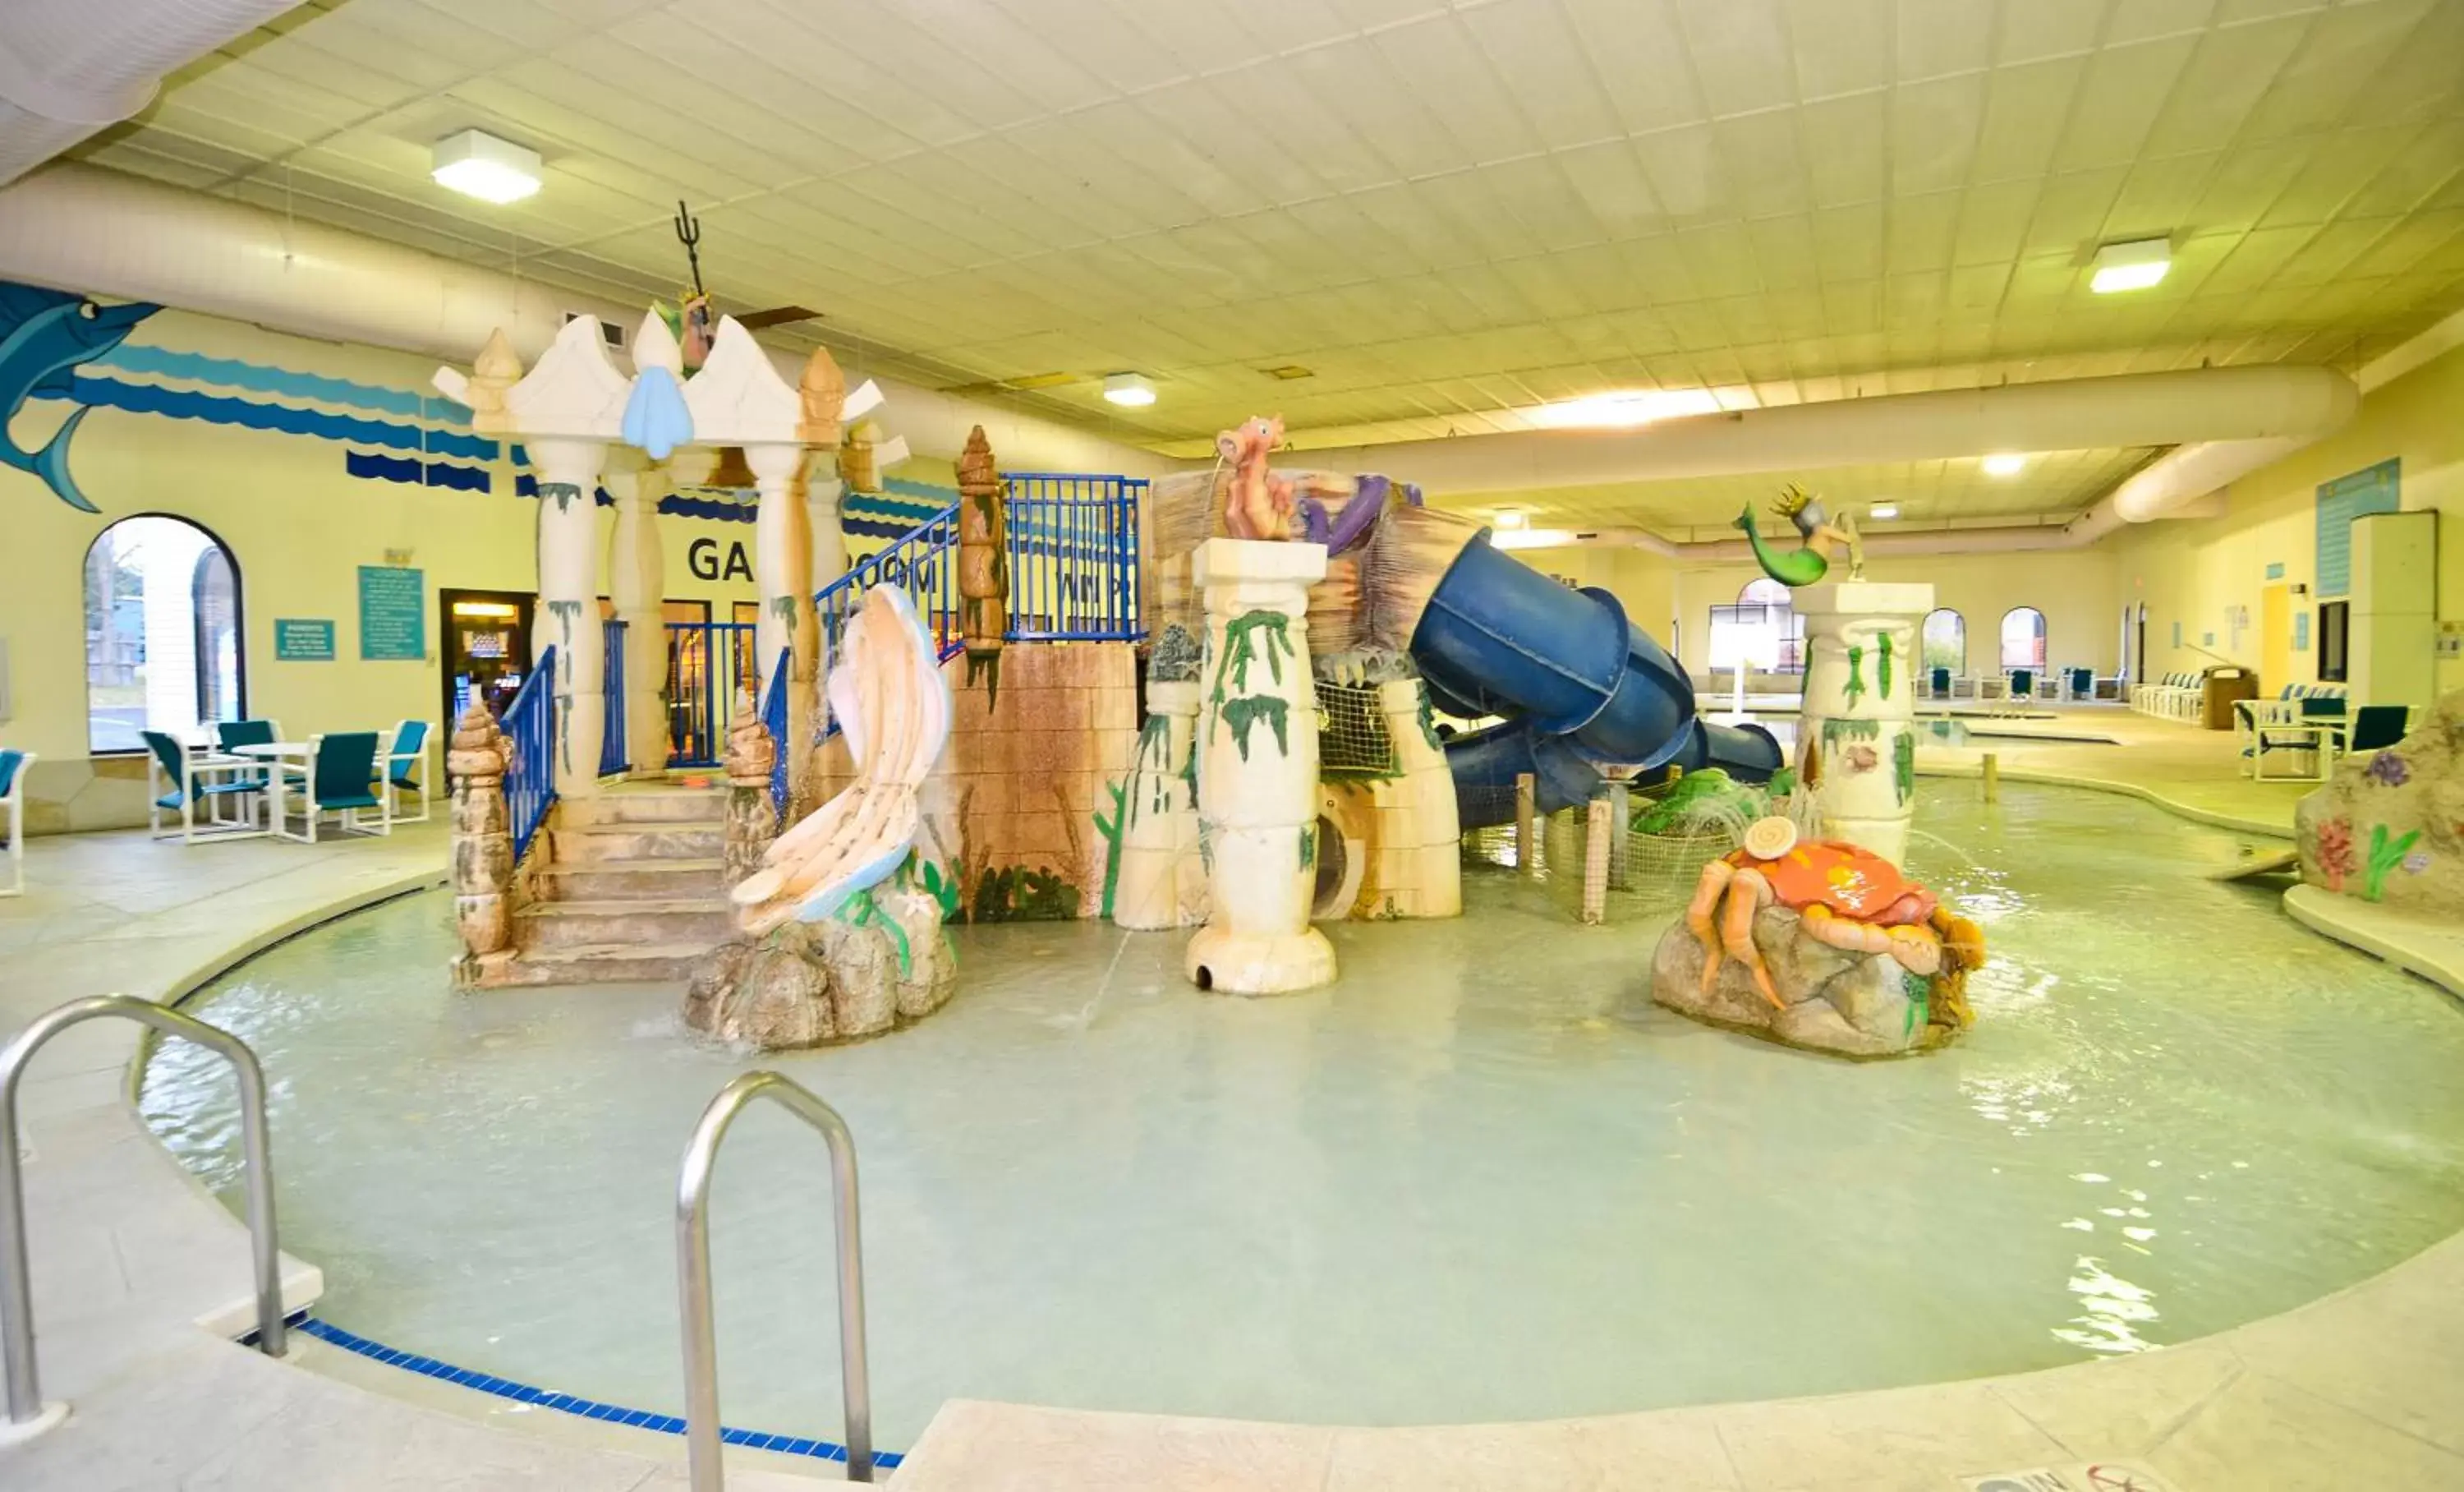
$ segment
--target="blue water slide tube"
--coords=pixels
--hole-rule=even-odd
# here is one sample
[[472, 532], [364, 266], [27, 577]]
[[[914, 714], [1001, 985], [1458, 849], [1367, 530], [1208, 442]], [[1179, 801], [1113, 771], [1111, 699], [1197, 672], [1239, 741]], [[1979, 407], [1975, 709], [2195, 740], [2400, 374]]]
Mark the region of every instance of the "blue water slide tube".
[[1515, 777], [1534, 774], [1542, 813], [1586, 802], [1608, 766], [1721, 768], [1744, 781], [1765, 781], [1784, 763], [1781, 748], [1762, 727], [1716, 725], [1698, 719], [1690, 679], [1661, 647], [1628, 620], [1617, 598], [1602, 589], [1568, 589], [1494, 547], [1485, 531], [1466, 546], [1437, 587], [1411, 641], [1411, 651], [1439, 706], [1453, 714], [1504, 716], [1505, 723], [1448, 744], [1464, 829], [1509, 819]]

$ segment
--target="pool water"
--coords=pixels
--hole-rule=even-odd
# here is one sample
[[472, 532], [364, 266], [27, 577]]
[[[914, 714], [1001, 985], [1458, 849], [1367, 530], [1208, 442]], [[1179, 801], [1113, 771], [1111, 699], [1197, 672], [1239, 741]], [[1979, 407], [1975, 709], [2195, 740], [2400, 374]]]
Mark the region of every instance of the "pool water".
[[[1320, 1422], [1397, 1423], [1531, 1418], [1865, 1388], [2030, 1369], [2189, 1339], [2317, 1299], [2464, 1226], [2464, 1011], [2438, 991], [2296, 928], [2263, 891], [2204, 880], [2248, 844], [2120, 797], [2013, 785], [1990, 808], [1964, 783], [1924, 786], [1917, 869], [1984, 924], [1996, 957], [1970, 986], [1979, 1025], [1951, 1050], [1914, 1059], [1856, 1065], [1696, 1025], [1647, 1004], [1648, 953], [1669, 912], [1582, 929], [1553, 888], [1489, 867], [1468, 872], [1463, 920], [1330, 926], [1344, 972], [1332, 989], [1266, 1002], [1198, 995], [1177, 972], [1180, 938], [1085, 923], [959, 928], [960, 993], [922, 1026], [852, 1048], [764, 1058], [697, 1043], [678, 1028], [671, 987], [453, 993], [448, 898], [421, 894], [286, 943], [223, 978], [189, 1007], [252, 1042], [269, 1073], [285, 1244], [327, 1272], [322, 1315], [354, 1332], [494, 1374], [649, 1410], [680, 1410], [672, 1214], [677, 1162], [695, 1115], [732, 1075], [768, 1065], [804, 1081], [847, 1114], [861, 1147], [877, 1436], [904, 1448], [948, 1396]], [[724, 1401], [732, 1424], [834, 1436], [838, 1420], [827, 1174], [818, 1139], [774, 1110], [744, 1117], [720, 1162], [713, 1210]], [[174, 1045], [149, 1066], [143, 1108], [181, 1159], [236, 1202], [233, 1098], [212, 1060]]]

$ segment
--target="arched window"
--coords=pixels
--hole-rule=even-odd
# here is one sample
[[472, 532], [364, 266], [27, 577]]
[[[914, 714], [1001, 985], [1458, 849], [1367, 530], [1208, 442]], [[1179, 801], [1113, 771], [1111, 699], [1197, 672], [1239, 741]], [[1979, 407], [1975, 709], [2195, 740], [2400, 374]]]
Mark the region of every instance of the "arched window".
[[1793, 597], [1788, 586], [1768, 577], [1759, 577], [1744, 586], [1734, 606], [1711, 606], [1707, 662], [1714, 671], [1733, 670], [1741, 662], [1750, 669], [1793, 673], [1803, 671], [1803, 621], [1793, 610]]
[[1966, 666], [1965, 622], [1962, 613], [1953, 609], [1943, 608], [1929, 612], [1922, 624], [1921, 646], [1924, 666], [1928, 671], [1939, 668], [1948, 669], [1954, 676], [1964, 674]]
[[2045, 617], [2039, 610], [2021, 606], [2006, 612], [2001, 624], [2001, 666], [2005, 669], [2041, 670], [2047, 665], [2047, 631]]
[[244, 708], [244, 635], [238, 570], [226, 546], [202, 527], [176, 518], [149, 515], [121, 520], [98, 536], [85, 557], [84, 594], [90, 750], [98, 753], [142, 749], [141, 730], [151, 729], [186, 736], [203, 723], [241, 718]]

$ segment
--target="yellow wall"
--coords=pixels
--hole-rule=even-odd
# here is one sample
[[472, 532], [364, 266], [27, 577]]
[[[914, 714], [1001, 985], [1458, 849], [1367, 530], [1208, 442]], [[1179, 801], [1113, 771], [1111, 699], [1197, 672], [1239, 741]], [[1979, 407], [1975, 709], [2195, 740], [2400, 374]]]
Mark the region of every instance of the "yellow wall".
[[[237, 563], [243, 598], [247, 713], [278, 720], [287, 735], [387, 726], [406, 716], [435, 721], [441, 713], [437, 604], [439, 588], [535, 590], [536, 500], [517, 496], [512, 463], [495, 463], [493, 491], [468, 492], [348, 475], [346, 452], [377, 449], [319, 437], [96, 406], [72, 439], [71, 470], [99, 515], [70, 507], [33, 476], [0, 466], [0, 635], [8, 648], [12, 710], [0, 724], [0, 743], [41, 754], [32, 786], [35, 822], [46, 830], [142, 820], [137, 764], [106, 761], [99, 784], [88, 759], [81, 566], [91, 544], [111, 522], [145, 512], [196, 521], [220, 539]], [[140, 323], [128, 342], [397, 390], [425, 391], [432, 363], [385, 351], [291, 338], [211, 318], [165, 310]], [[710, 600], [715, 620], [759, 593], [750, 580], [723, 578], [730, 545], [753, 551], [752, 523], [665, 514], [658, 521], [670, 598]], [[416, 662], [360, 659], [358, 567], [387, 565], [390, 550], [423, 574], [428, 657]], [[277, 661], [273, 635], [277, 617], [333, 620], [337, 657], [333, 662]], [[406, 416], [172, 378], [168, 386], [402, 425]], [[21, 450], [39, 451], [71, 410], [63, 401], [32, 401], [9, 431]], [[951, 481], [948, 460], [927, 457], [899, 467], [894, 476], [934, 484]], [[702, 538], [715, 542], [720, 579], [693, 575], [689, 551]], [[90, 366], [87, 371], [136, 384], [167, 380]], [[886, 541], [851, 535], [849, 548], [861, 556]], [[613, 534], [613, 509], [600, 508], [603, 531]]]
[[[2401, 501], [2405, 511], [2439, 510], [2439, 615], [2444, 623], [2464, 623], [2464, 348], [2447, 353], [2367, 395], [2356, 419], [2341, 433], [2232, 484], [2226, 513], [2213, 519], [2169, 521], [2127, 529], [2105, 545], [2115, 555], [2120, 600], [2147, 603], [2149, 672], [2195, 668], [2213, 660], [2189, 647], [2171, 647], [2172, 623], [2181, 621], [2186, 645], [2214, 632], [2214, 651], [2255, 667], [2261, 662], [2260, 615], [2268, 565], [2283, 564], [2283, 581], [2315, 588], [2316, 578], [2316, 489], [2320, 484], [2394, 457], [2401, 459]], [[2311, 650], [2292, 654], [2293, 679], [2263, 679], [2262, 691], [2274, 694], [2283, 683], [2316, 679], [2315, 619]], [[2446, 658], [2438, 666], [2438, 692], [2464, 688], [2464, 662]], [[2254, 623], [2234, 650], [2226, 618], [2231, 607], [2248, 607]], [[2296, 600], [2296, 612], [2315, 607], [2316, 593]]]

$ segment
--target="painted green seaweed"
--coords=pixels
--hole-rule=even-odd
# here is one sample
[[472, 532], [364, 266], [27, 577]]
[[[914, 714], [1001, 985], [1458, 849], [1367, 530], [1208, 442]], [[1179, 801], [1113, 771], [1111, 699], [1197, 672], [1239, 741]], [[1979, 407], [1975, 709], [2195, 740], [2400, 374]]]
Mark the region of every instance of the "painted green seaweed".
[[1250, 729], [1259, 720], [1265, 720], [1270, 725], [1280, 753], [1288, 755], [1288, 701], [1273, 695], [1251, 695], [1221, 701], [1219, 718], [1234, 729], [1238, 750], [1243, 762], [1248, 759]]
[[1912, 733], [1903, 732], [1896, 738], [1894, 746], [1894, 785], [1896, 800], [1899, 805], [1905, 806], [1913, 796], [1916, 740]]
[[1436, 729], [1433, 704], [1424, 687], [1418, 704], [1417, 719], [1422, 737], [1432, 750], [1443, 753], [1444, 744]]
[[839, 919], [857, 928], [874, 924], [884, 928], [891, 939], [897, 954], [902, 982], [912, 977], [912, 950], [906, 933], [893, 918], [882, 910], [868, 888], [854, 893], [842, 906], [838, 914]]
[[2402, 862], [2411, 847], [2422, 836], [2419, 829], [2409, 831], [2400, 838], [2390, 841], [2387, 825], [2383, 822], [2372, 826], [2362, 894], [2365, 900], [2375, 902], [2381, 900], [2386, 877]]
[[573, 771], [570, 745], [570, 723], [574, 699], [572, 684], [574, 670], [571, 664], [574, 622], [581, 612], [583, 603], [578, 600], [564, 599], [546, 602], [549, 611], [558, 620], [561, 636], [560, 646], [564, 664], [559, 679], [557, 729], [560, 758], [564, 771], [569, 774]]
[[582, 495], [582, 490], [578, 484], [566, 482], [539, 482], [538, 490], [541, 500], [553, 499], [560, 514], [566, 512], [571, 502]]
[[1846, 650], [1850, 672], [1844, 691], [1844, 698], [1851, 707], [1867, 692], [1862, 675], [1863, 648], [1859, 645], [1852, 645]]
[[963, 687], [973, 688], [980, 675], [986, 681], [988, 714], [997, 711], [1002, 652], [996, 651], [988, 654], [979, 654], [972, 651], [966, 654], [967, 666]]
[[1877, 636], [1879, 653], [1877, 661], [1878, 698], [1885, 701], [1890, 698], [1893, 680], [1894, 639], [1890, 633], [1883, 632]]
[[[1247, 690], [1249, 666], [1263, 656], [1275, 684], [1283, 682], [1282, 659], [1296, 656], [1289, 635], [1289, 617], [1282, 612], [1260, 608], [1231, 620], [1226, 626], [1223, 648], [1211, 696], [1213, 702], [1221, 703], [1226, 697], [1226, 679], [1234, 690]], [[1258, 639], [1263, 633], [1265, 639], [1263, 644]]]
[[1104, 785], [1111, 800], [1112, 815], [1108, 819], [1100, 810], [1093, 814], [1093, 825], [1107, 845], [1104, 878], [1100, 901], [1100, 916], [1109, 921], [1113, 915], [1125, 830], [1134, 811], [1125, 781], [1109, 781]]
[[1298, 835], [1298, 868], [1305, 871], [1312, 868], [1316, 860], [1316, 844], [1315, 824], [1302, 827]]
[[1906, 999], [1903, 1032], [1903, 1040], [1912, 1035], [1920, 1022], [1930, 1024], [1930, 978], [1910, 972], [1903, 972], [1903, 992]]
[[1827, 750], [1844, 742], [1861, 742], [1877, 740], [1881, 732], [1880, 721], [1838, 718], [1823, 719], [1820, 734], [1822, 746]]
[[993, 923], [1075, 919], [1079, 914], [1080, 891], [1062, 879], [1057, 872], [1019, 865], [985, 871], [978, 880], [972, 914], [974, 923]]
[[946, 923], [958, 915], [960, 905], [958, 886], [955, 879], [943, 877], [936, 863], [930, 860], [911, 860], [911, 864], [918, 865], [917, 880], [924, 890], [935, 898], [939, 906], [942, 920]]

